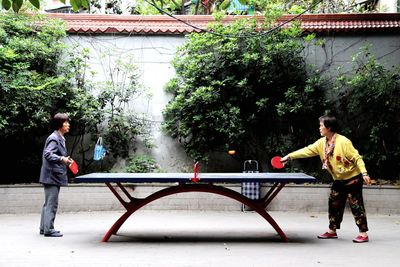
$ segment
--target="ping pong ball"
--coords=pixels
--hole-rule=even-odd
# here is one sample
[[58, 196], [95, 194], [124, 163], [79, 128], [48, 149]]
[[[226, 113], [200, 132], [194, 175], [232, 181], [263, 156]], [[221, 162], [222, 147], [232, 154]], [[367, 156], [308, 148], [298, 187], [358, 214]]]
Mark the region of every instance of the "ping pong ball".
[[229, 155], [233, 155], [237, 152], [234, 150], [229, 150], [228, 153]]

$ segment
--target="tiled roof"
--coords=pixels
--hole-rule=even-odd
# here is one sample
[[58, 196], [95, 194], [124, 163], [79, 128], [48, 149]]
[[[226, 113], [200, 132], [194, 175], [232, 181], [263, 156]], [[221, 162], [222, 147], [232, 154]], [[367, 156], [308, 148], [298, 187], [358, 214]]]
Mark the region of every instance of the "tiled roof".
[[[338, 32], [383, 31], [391, 31], [400, 32], [400, 13], [365, 13], [363, 14], [332, 14], [310, 15], [305, 15], [301, 18], [302, 22], [302, 28], [309, 32]], [[285, 16], [280, 19], [286, 20]]]
[[[83, 14], [66, 14], [56, 13], [54, 14], [48, 14], [48, 16], [65, 20], [68, 26], [68, 33], [114, 33], [137, 34], [185, 34], [205, 29], [208, 23], [214, 21], [213, 16], [202, 15], [190, 16], [175, 16], [181, 20], [181, 22], [168, 16], [160, 15], [145, 16], [137, 15], [105, 15]], [[298, 18], [302, 21], [302, 29], [308, 32], [317, 32], [321, 33], [334, 32], [385, 31], [389, 31], [400, 32], [400, 13], [368, 13], [364, 14], [326, 14], [304, 15]], [[248, 18], [251, 16], [227, 16], [223, 22], [229, 23], [239, 18]], [[294, 15], [284, 15], [278, 20], [278, 24], [294, 19]], [[263, 20], [263, 16], [256, 16], [257, 20], [261, 22]], [[194, 27], [184, 24], [182, 21], [186, 22]]]

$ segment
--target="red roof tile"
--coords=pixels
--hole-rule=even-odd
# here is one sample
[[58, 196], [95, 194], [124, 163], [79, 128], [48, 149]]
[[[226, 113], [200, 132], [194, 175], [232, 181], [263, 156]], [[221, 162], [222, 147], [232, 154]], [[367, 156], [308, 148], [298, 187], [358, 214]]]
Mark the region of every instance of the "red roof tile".
[[[188, 16], [175, 16], [178, 18], [198, 28], [197, 29], [174, 19], [168, 16], [160, 15], [145, 16], [135, 15], [105, 15], [83, 14], [66, 14], [56, 13], [47, 15], [50, 17], [64, 19], [68, 26], [68, 33], [115, 33], [138, 34], [185, 34], [205, 29], [208, 23], [214, 21], [213, 16], [204, 15]], [[298, 18], [302, 21], [302, 28], [308, 32], [317, 32], [321, 33], [332, 32], [378, 31], [391, 31], [400, 32], [400, 13], [367, 13], [363, 14], [316, 14], [304, 15]], [[250, 18], [250, 16], [227, 16], [223, 22], [228, 23], [240, 18]], [[278, 20], [278, 24], [294, 19], [295, 15], [284, 15]], [[262, 21], [264, 17], [256, 16], [257, 20]]]
[[[400, 32], [400, 13], [365, 13], [363, 14], [339, 14], [305, 15], [301, 17], [302, 23], [302, 27], [305, 31], [312, 32], [337, 32], [382, 31], [393, 31]], [[287, 20], [288, 18], [284, 16], [280, 19]]]

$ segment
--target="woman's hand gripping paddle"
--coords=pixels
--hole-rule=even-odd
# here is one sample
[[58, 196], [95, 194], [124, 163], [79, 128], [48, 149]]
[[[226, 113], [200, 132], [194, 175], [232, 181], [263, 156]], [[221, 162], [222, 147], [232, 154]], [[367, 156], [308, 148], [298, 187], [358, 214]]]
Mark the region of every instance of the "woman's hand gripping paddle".
[[280, 169], [284, 168], [284, 163], [281, 162], [281, 158], [282, 159], [280, 156], [276, 156], [271, 159], [271, 164], [274, 169]]

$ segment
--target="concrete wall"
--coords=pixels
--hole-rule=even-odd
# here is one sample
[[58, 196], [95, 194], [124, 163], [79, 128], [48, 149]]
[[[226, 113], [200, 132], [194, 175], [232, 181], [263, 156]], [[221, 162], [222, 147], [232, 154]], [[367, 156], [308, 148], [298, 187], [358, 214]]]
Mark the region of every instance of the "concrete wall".
[[[125, 210], [106, 186], [101, 184], [89, 185], [79, 185], [73, 184], [61, 189], [60, 195], [59, 212], [106, 211]], [[278, 195], [267, 209], [273, 211], [314, 212], [327, 212], [327, 205], [329, 190], [329, 185], [287, 185]], [[234, 200], [214, 194], [192, 192], [172, 195], [155, 201], [143, 208], [154, 210], [205, 210], [228, 211], [241, 211], [241, 204]], [[0, 186], [0, 214], [29, 213], [40, 213], [44, 195], [42, 185], [10, 185], [8, 186]], [[364, 194], [366, 209], [369, 214], [381, 214], [385, 215], [400, 214], [400, 188], [389, 186], [369, 186], [364, 188]], [[142, 198], [165, 187], [161, 184], [153, 184], [145, 185], [141, 184], [128, 188], [132, 196]], [[240, 193], [240, 185], [229, 185], [228, 187]], [[265, 186], [262, 191], [267, 191], [269, 186]]]
[[375, 56], [377, 60], [388, 67], [400, 64], [400, 34], [387, 34], [383, 33], [379, 34], [365, 34], [361, 33], [356, 35], [347, 34], [320, 36], [315, 39], [324, 41], [323, 45], [308, 45], [304, 51], [304, 55], [307, 63], [313, 65], [322, 72], [320, 73], [330, 76], [337, 76], [339, 67], [343, 73], [352, 68], [353, 64], [352, 60], [354, 55], [360, 52], [360, 47], [369, 46], [370, 53]]

